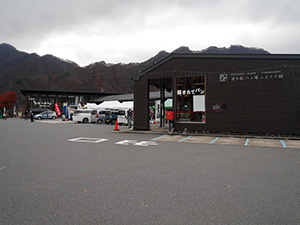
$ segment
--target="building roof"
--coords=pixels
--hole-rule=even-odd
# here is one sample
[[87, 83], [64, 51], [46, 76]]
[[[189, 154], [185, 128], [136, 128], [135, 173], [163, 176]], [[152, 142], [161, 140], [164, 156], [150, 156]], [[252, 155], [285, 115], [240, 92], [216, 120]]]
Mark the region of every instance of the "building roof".
[[[101, 97], [97, 97], [90, 100], [90, 102], [94, 103], [98, 103], [98, 104], [105, 101], [112, 101], [117, 100], [121, 102], [126, 101], [133, 101], [134, 99], [134, 94], [132, 93], [127, 93], [129, 94], [111, 95]], [[149, 97], [150, 100], [159, 100], [160, 98], [160, 92], [150, 92]], [[172, 98], [172, 93], [170, 92], [165, 91], [165, 99], [170, 98]]]
[[171, 53], [165, 58], [155, 64], [144, 70], [140, 72], [132, 78], [134, 79], [132, 80], [139, 80], [141, 76], [142, 76], [150, 72], [165, 63], [175, 58], [183, 58], [188, 59], [186, 58], [195, 59], [268, 59], [295, 60], [300, 60], [300, 54], [214, 54], [192, 53]]
[[21, 89], [20, 91], [25, 97], [25, 94], [29, 93], [46, 94], [60, 94], [77, 95], [92, 95], [99, 96], [114, 95], [118, 95], [123, 93], [113, 93], [101, 92], [83, 91], [78, 91], [60, 90], [50, 90], [32, 89]]
[[91, 99], [90, 101], [93, 103], [100, 103], [106, 101], [113, 101], [117, 100], [121, 102], [126, 101], [133, 101], [133, 93], [126, 93], [128, 94], [113, 95], [109, 95], [101, 97], [96, 97]]

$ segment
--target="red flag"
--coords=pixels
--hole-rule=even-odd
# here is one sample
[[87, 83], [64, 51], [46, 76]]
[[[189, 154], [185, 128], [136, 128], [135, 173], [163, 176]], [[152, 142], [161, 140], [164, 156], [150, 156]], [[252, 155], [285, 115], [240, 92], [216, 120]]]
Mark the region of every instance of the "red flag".
[[62, 115], [61, 114], [59, 107], [57, 103], [55, 103], [55, 109], [57, 113], [58, 116]]

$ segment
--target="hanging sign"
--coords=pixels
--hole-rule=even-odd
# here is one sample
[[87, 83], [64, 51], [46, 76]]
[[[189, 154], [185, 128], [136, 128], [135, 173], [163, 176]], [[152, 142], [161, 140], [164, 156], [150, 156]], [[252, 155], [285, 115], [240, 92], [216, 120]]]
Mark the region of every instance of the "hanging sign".
[[50, 108], [52, 103], [48, 102], [36, 102], [34, 99], [33, 104], [35, 105], [40, 107], [38, 108]]
[[62, 115], [61, 114], [59, 107], [57, 103], [55, 103], [55, 109], [58, 116]]
[[205, 91], [200, 88], [195, 88], [197, 89], [185, 90], [186, 89], [181, 90], [177, 90], [177, 95], [181, 95], [179, 96], [184, 95], [182, 96], [187, 95], [194, 95], [196, 94], [203, 95]]

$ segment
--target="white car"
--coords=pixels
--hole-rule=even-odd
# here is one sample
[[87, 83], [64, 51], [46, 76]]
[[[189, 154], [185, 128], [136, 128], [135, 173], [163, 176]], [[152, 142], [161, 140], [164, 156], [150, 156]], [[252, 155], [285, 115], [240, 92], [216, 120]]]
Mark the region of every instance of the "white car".
[[128, 125], [128, 109], [120, 109], [122, 110], [118, 110], [118, 120], [117, 118], [118, 124], [123, 125], [121, 124], [125, 125]]
[[91, 122], [91, 114], [93, 110], [83, 109], [81, 110], [75, 110], [72, 119], [73, 117], [73, 121], [77, 123], [78, 122], [87, 123]]

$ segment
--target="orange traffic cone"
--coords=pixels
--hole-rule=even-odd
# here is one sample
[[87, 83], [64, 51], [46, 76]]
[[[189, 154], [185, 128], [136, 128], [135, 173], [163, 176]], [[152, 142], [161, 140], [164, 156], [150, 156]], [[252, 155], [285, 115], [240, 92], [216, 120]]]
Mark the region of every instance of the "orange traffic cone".
[[119, 131], [117, 121], [115, 121], [115, 126], [114, 131]]

